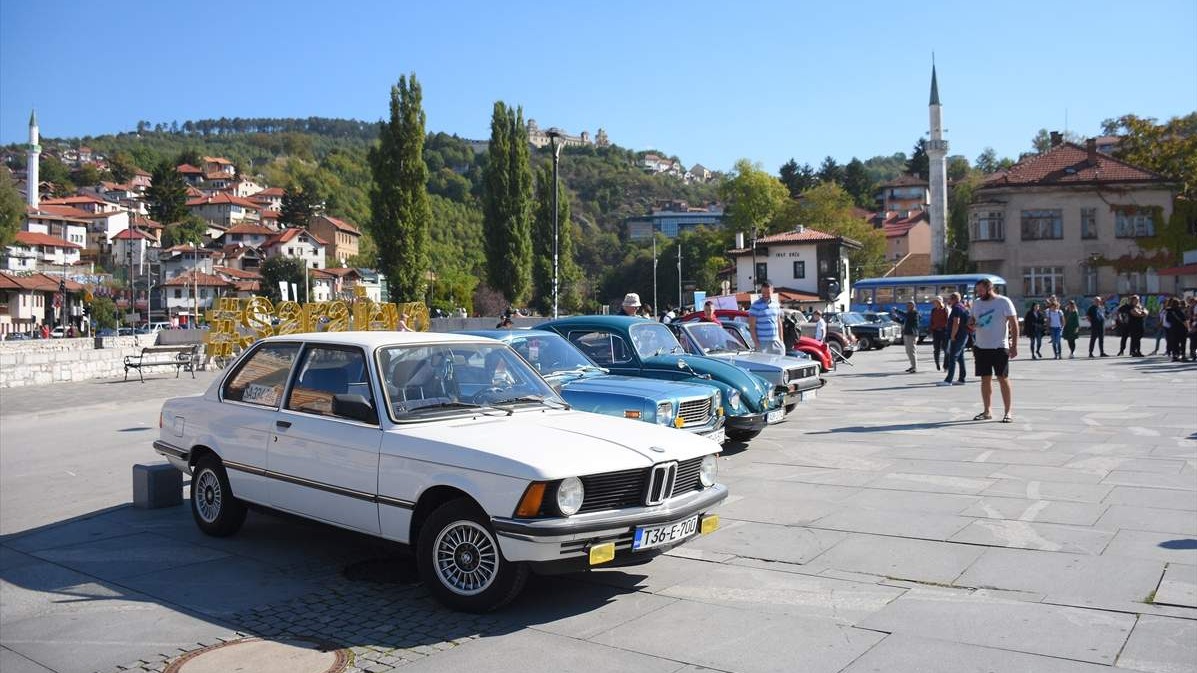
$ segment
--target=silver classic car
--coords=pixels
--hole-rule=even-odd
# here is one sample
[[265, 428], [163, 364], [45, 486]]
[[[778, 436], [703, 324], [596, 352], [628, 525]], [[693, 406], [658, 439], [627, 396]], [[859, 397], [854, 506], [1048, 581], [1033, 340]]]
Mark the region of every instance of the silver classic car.
[[456, 610], [493, 610], [516, 597], [531, 571], [547, 573], [640, 563], [719, 526], [713, 510], [728, 494], [716, 481], [718, 444], [703, 437], [652, 424], [571, 410], [544, 379], [505, 343], [474, 336], [410, 332], [346, 332], [279, 336], [258, 341], [202, 395], [169, 399], [163, 404], [155, 450], [190, 475], [193, 520], [204, 533], [222, 537], [239, 531], [249, 503], [411, 545], [424, 584], [435, 597]]
[[783, 397], [787, 414], [802, 400], [815, 398], [818, 389], [825, 385], [825, 380], [819, 376], [819, 366], [808, 358], [767, 354], [751, 350], [746, 343], [719, 324], [708, 322], [691, 322], [670, 324], [686, 351], [692, 354], [721, 359], [747, 370], [772, 383], [776, 392]]

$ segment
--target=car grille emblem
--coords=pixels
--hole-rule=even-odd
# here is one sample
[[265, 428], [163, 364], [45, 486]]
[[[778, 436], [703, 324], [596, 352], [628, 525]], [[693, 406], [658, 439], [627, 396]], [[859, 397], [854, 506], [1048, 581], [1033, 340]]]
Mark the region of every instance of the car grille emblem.
[[653, 466], [650, 476], [645, 504], [650, 506], [659, 504], [671, 496], [676, 479], [678, 466], [677, 461], [671, 461]]

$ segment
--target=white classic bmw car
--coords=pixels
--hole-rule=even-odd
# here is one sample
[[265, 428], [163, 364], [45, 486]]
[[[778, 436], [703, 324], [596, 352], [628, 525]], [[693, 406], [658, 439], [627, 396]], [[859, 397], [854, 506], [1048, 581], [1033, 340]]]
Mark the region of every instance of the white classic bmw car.
[[248, 504], [279, 510], [413, 546], [423, 581], [441, 601], [458, 610], [483, 611], [499, 608], [518, 594], [530, 571], [549, 573], [642, 563], [695, 535], [716, 530], [719, 518], [711, 510], [727, 496], [727, 488], [716, 482], [718, 444], [704, 437], [665, 427], [571, 410], [542, 378], [507, 345], [481, 337], [411, 332], [344, 332], [270, 337], [249, 348], [204, 395], [166, 400], [154, 449], [191, 476], [191, 506], [196, 523], [207, 535], [226, 536], [239, 530]]

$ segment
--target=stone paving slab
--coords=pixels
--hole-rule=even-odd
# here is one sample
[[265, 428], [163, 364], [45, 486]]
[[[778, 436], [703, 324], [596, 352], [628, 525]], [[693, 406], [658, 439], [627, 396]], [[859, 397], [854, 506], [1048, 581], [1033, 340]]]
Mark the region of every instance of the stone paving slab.
[[4, 671], [4, 673], [54, 673], [49, 669], [22, 655], [3, 647], [0, 647], [0, 671]]
[[1197, 608], [1197, 566], [1174, 563], [1169, 563], [1152, 602], [1159, 604]]
[[562, 578], [538, 578], [529, 584], [524, 594], [499, 617], [502, 623], [523, 625], [536, 630], [577, 639], [589, 639], [629, 621], [648, 615], [676, 602], [676, 599], [663, 595], [628, 589], [613, 590], [610, 585], [599, 585], [581, 581], [585, 576], [571, 576]]
[[802, 671], [806, 673], [838, 672], [884, 637], [880, 633], [830, 624], [826, 621], [747, 611], [687, 601], [680, 601], [646, 617], [624, 624], [595, 638], [596, 642], [677, 661], [739, 673], [762, 673]]
[[980, 498], [971, 506], [961, 512], [964, 516], [1036, 522], [1091, 526], [1103, 515], [1108, 506], [1104, 504], [1068, 502], [1045, 500], [1031, 500], [1020, 498], [1009, 498], [994, 496], [985, 496]]
[[1191, 512], [1197, 512], [1197, 492], [1152, 488], [1117, 486], [1104, 499], [1105, 503], [1161, 508], [1184, 510]]
[[1106, 484], [1084, 484], [1035, 480], [1009, 479], [1000, 479], [982, 493], [986, 496], [999, 496], [1042, 500], [1100, 503], [1114, 487]]
[[784, 502], [772, 502], [765, 498], [752, 495], [730, 495], [720, 508], [720, 517], [725, 520], [736, 520], [788, 526], [796, 526], [810, 523], [840, 509], [841, 505], [826, 501], [814, 500], [792, 500]]
[[52, 548], [32, 553], [37, 557], [77, 570], [102, 579], [113, 580], [228, 557], [226, 553], [192, 544], [184, 543], [162, 536], [145, 533], [136, 533], [130, 535], [108, 538], [97, 541]]
[[893, 633], [845, 669], [842, 673], [1112, 673], [1113, 669], [1108, 666], [966, 644]]
[[533, 630], [528, 630], [479, 639], [404, 667], [404, 671], [412, 673], [459, 673], [466, 671], [518, 670], [522, 673], [562, 673], [566, 671], [600, 670], [605, 671], [642, 671], [646, 673], [672, 673], [683, 668], [679, 662], [595, 643]]
[[885, 535], [909, 538], [937, 540], [946, 540], [971, 523], [972, 519], [948, 514], [921, 513], [917, 516], [912, 516], [907, 512], [873, 509], [845, 508], [816, 520], [810, 525], [816, 528]]
[[996, 519], [982, 519], [974, 521], [958, 533], [949, 538], [951, 541], [983, 545], [1093, 554], [1100, 554], [1113, 536], [1110, 532], [1096, 530], [1086, 527]]
[[900, 491], [871, 488], [866, 488], [843, 501], [845, 505], [859, 508], [922, 513], [947, 514], [960, 514], [980, 499], [976, 496], [938, 493], [931, 493], [912, 491]]
[[1140, 618], [1118, 660], [1119, 666], [1139, 671], [1148, 671], [1154, 673], [1180, 673], [1193, 670], [1197, 661], [1197, 621], [1177, 619], [1145, 615]]
[[985, 547], [884, 536], [854, 534], [825, 552], [809, 564], [812, 570], [823, 569], [846, 570], [889, 578], [945, 584], [951, 583], [985, 552]]
[[1156, 588], [1164, 571], [1164, 563], [1157, 561], [1014, 549], [1001, 549], [993, 548], [986, 551], [953, 583], [960, 586], [975, 587], [988, 587], [1036, 592], [1056, 599], [1077, 598], [1092, 600], [1144, 601]]
[[1153, 532], [1129, 530], [1119, 530], [1103, 551], [1103, 555], [1156, 559], [1171, 563], [1177, 563], [1189, 565], [1197, 565], [1197, 541], [1190, 536]]
[[1159, 488], [1175, 489], [1193, 491], [1197, 490], [1197, 480], [1190, 475], [1178, 474], [1160, 474], [1122, 470], [1116, 470], [1109, 473], [1101, 483], [1124, 486], [1141, 486]]
[[1112, 664], [1135, 623], [1135, 616], [1019, 601], [1007, 601], [973, 597], [953, 592], [911, 591], [860, 623], [862, 628], [945, 640], [1102, 664]]
[[1126, 529], [1169, 533], [1192, 537], [1197, 536], [1197, 514], [1179, 510], [1121, 505], [1111, 505], [1094, 527], [1110, 530]]
[[844, 532], [797, 527], [781, 526], [748, 522], [732, 521], [711, 535], [702, 536], [687, 545], [692, 548], [762, 559], [795, 563], [807, 563], [848, 535]]

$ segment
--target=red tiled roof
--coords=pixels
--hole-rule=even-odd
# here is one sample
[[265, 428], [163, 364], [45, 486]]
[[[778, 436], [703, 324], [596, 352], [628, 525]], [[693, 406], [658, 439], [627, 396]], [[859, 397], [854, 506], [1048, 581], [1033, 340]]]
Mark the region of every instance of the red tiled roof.
[[40, 203], [50, 205], [67, 205], [87, 203], [95, 203], [105, 205], [112, 205], [108, 202], [95, 196], [85, 195], [76, 195], [78, 196], [61, 197], [57, 198], [43, 199]]
[[195, 207], [213, 204], [225, 204], [236, 205], [257, 210], [261, 208], [261, 204], [256, 203], [244, 198], [238, 197], [223, 192], [207, 197], [201, 197], [188, 200], [186, 204], [189, 207]]
[[[18, 275], [0, 271], [0, 289], [9, 289], [33, 291], [57, 292], [61, 279], [42, 273], [37, 273], [29, 275]], [[67, 292], [75, 293], [84, 289], [83, 285], [67, 278], [65, 282]]]
[[929, 214], [925, 211], [917, 211], [906, 217], [895, 215], [885, 221], [883, 228], [884, 233], [887, 238], [894, 238], [904, 236], [915, 226], [921, 222], [925, 221], [929, 222]]
[[322, 270], [329, 274], [343, 278], [352, 275], [358, 275], [357, 270], [351, 267], [329, 267], [329, 268]]
[[193, 186], [188, 186], [186, 191], [187, 197], [201, 197], [205, 196], [204, 192]]
[[238, 292], [261, 292], [261, 284], [260, 280], [244, 280], [234, 282], [234, 286]]
[[260, 274], [256, 272], [237, 269], [231, 267], [215, 266], [214, 271], [219, 275], [225, 275], [236, 279], [247, 280], [255, 280], [263, 278]]
[[360, 231], [352, 224], [336, 218], [326, 215], [322, 215], [317, 219], [322, 219], [332, 224], [335, 228], [349, 233], [360, 234]]
[[187, 173], [188, 174], [202, 174], [203, 170], [197, 167], [193, 166], [189, 164], [182, 164], [176, 167], [176, 171], [181, 174]]
[[73, 249], [80, 249], [82, 246], [65, 240], [60, 238], [37, 232], [24, 231], [20, 231], [16, 233], [14, 240], [18, 244], [29, 246], [32, 245], [57, 247]]
[[35, 219], [47, 218], [78, 221], [85, 224], [92, 215], [92, 214], [70, 206], [45, 206], [43, 205], [36, 209], [30, 208], [26, 209], [27, 214], [30, 218]]
[[[849, 246], [858, 247], [859, 243], [850, 239], [819, 231], [804, 226], [801, 231], [793, 230], [770, 235], [757, 239], [757, 245], [764, 245], [775, 244], [841, 241]], [[731, 255], [747, 254], [752, 252], [752, 247], [728, 250]]]
[[230, 165], [233, 163], [231, 161], [225, 158], [221, 157], [214, 157], [204, 156], [202, 158], [205, 163], [213, 163], [225, 165]]
[[929, 182], [920, 178], [916, 175], [905, 174], [877, 186], [880, 188], [910, 186], [929, 186]]
[[984, 180], [978, 189], [1020, 186], [1085, 184], [1104, 183], [1166, 183], [1165, 177], [1098, 151], [1095, 162], [1090, 162], [1087, 149], [1075, 143], [1063, 143], [1043, 154], [1029, 157], [1015, 164], [1008, 169], [995, 173]]
[[263, 190], [250, 197], [261, 197], [265, 198], [274, 197], [282, 198], [285, 194], [285, 190], [278, 187], [271, 187]]
[[150, 239], [147, 235], [136, 229], [130, 228], [121, 231], [112, 238], [117, 239], [126, 240], [129, 239]]
[[260, 219], [264, 221], [267, 220], [277, 220], [281, 216], [280, 212], [268, 209], [264, 209], [260, 211]]
[[138, 227], [150, 229], [161, 229], [166, 227], [163, 224], [143, 216], [135, 216], [132, 220], [133, 225]]
[[306, 235], [321, 246], [326, 246], [327, 244], [324, 240], [307, 230], [302, 228], [289, 228], [275, 234], [264, 242], [260, 247], [265, 248], [288, 242], [301, 233]]
[[263, 225], [250, 222], [239, 222], [228, 229], [223, 233], [228, 234], [246, 234], [270, 236], [278, 232], [274, 229]]
[[[818, 295], [791, 289], [775, 287], [773, 291], [779, 298], [779, 302], [817, 302], [822, 300]], [[744, 292], [735, 294], [737, 303], [749, 303], [751, 300], [750, 293]]]
[[212, 274], [205, 273], [205, 272], [188, 271], [166, 281], [162, 285], [166, 287], [180, 287], [197, 285], [207, 287], [213, 287], [230, 288], [234, 286], [231, 282]]

